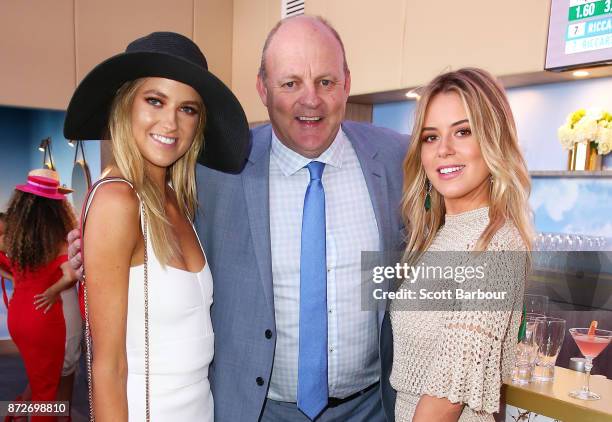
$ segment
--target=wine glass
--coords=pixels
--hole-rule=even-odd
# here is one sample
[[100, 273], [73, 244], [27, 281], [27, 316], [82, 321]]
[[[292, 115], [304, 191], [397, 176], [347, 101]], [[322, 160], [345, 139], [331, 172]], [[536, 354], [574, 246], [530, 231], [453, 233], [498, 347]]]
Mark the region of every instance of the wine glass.
[[547, 251], [551, 251], [555, 249], [553, 249], [554, 243], [553, 236], [551, 233], [547, 233], [545, 236], [543, 243], [543, 249], [541, 250]]
[[538, 338], [541, 328], [542, 319], [540, 317], [530, 318], [526, 317], [524, 322], [525, 326], [525, 330], [517, 345], [515, 367], [512, 374], [512, 382], [519, 384], [528, 384], [532, 376], [533, 369], [537, 355], [538, 347], [536, 340]]
[[568, 234], [566, 234], [563, 239], [563, 250], [568, 251], [575, 250], [573, 249], [575, 241], [573, 240], [575, 240], [572, 235]]
[[599, 235], [598, 240], [599, 251], [605, 251], [606, 249], [606, 239], [604, 236], [600, 236]]
[[532, 377], [532, 381], [547, 382], [554, 380], [555, 364], [564, 340], [566, 323], [564, 319], [552, 317], [545, 317], [541, 319], [541, 330], [538, 334], [536, 341], [538, 345], [538, 351], [536, 363]]
[[586, 246], [586, 250], [589, 251], [597, 251], [595, 241], [593, 237], [588, 237], [587, 239]]
[[524, 299], [525, 312], [528, 314], [537, 314], [546, 315], [548, 311], [548, 302], [549, 298], [543, 295], [525, 294]]
[[575, 235], [577, 247], [576, 245], [576, 250], [581, 251], [585, 250], [584, 249], [584, 237], [581, 235]]
[[553, 235], [553, 251], [562, 251], [562, 244], [563, 240], [561, 235], [560, 234], [557, 234]]
[[610, 343], [612, 339], [612, 331], [595, 329], [593, 334], [589, 335], [589, 328], [571, 328], [569, 331], [581, 352], [586, 359], [585, 365], [586, 375], [586, 385], [582, 389], [569, 392], [569, 396], [577, 399], [588, 400], [598, 400], [602, 397], [590, 390], [590, 372], [593, 366], [592, 360], [598, 356]]

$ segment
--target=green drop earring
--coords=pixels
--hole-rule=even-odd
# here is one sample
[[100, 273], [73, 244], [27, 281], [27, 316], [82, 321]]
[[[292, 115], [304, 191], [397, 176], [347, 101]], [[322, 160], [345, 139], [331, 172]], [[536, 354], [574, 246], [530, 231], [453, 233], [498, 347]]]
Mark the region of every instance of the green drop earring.
[[428, 179], [427, 182], [427, 188], [425, 197], [425, 201], [424, 206], [425, 206], [425, 210], [428, 211], [431, 209], [431, 195], [432, 185], [430, 181]]

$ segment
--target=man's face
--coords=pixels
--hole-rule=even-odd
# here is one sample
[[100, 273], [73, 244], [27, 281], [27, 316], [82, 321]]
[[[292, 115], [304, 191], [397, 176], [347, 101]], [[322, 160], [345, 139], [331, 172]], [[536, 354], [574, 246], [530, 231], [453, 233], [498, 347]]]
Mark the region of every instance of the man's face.
[[319, 22], [298, 18], [284, 24], [273, 37], [266, 53], [266, 79], [258, 77], [257, 88], [261, 98], [268, 111], [275, 134], [284, 145], [306, 157], [315, 158], [325, 151], [333, 141], [339, 129], [345, 113], [346, 103], [350, 90], [350, 74], [344, 72], [344, 61], [340, 45], [328, 29]]

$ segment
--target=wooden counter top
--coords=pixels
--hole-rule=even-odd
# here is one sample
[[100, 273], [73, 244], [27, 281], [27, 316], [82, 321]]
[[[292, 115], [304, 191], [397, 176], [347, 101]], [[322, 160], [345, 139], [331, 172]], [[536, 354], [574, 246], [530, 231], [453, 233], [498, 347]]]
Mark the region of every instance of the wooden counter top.
[[602, 397], [602, 399], [593, 401], [580, 400], [569, 397], [568, 392], [581, 387], [585, 382], [585, 374], [575, 371], [560, 367], [555, 367], [555, 382], [543, 383], [537, 383], [533, 382], [525, 385], [518, 385], [506, 380], [502, 389], [506, 404], [535, 412], [539, 414], [569, 422], [575, 421], [586, 422], [612, 422], [612, 381], [602, 376], [591, 376], [590, 389]]

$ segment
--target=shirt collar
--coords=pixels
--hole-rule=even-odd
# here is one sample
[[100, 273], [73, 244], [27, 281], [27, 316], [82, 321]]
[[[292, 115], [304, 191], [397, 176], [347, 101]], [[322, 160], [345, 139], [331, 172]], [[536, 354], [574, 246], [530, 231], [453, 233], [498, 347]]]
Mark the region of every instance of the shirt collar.
[[285, 176], [291, 176], [304, 167], [312, 161], [318, 161], [334, 167], [341, 168], [342, 164], [343, 153], [347, 139], [341, 127], [336, 136], [329, 147], [318, 157], [314, 159], [303, 156], [289, 148], [280, 141], [273, 130], [272, 133], [271, 154], [274, 158], [277, 164]]

